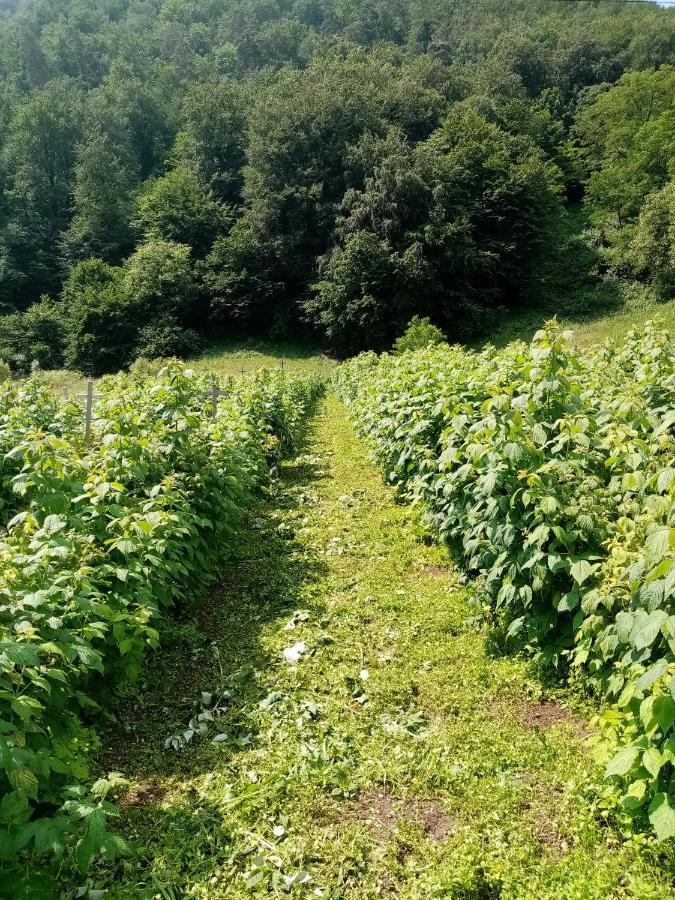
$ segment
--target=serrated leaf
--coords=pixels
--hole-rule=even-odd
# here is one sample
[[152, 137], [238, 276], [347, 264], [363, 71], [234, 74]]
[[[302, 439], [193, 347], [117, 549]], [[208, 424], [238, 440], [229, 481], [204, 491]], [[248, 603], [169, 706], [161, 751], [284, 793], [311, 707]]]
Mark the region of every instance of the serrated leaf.
[[657, 793], [649, 807], [649, 819], [659, 842], [675, 837], [675, 807], [672, 806], [669, 797], [664, 793]]
[[667, 613], [663, 610], [657, 610], [648, 614], [644, 613], [636, 619], [630, 638], [632, 644], [638, 651], [651, 646], [660, 632], [661, 628], [668, 618]]
[[594, 567], [586, 560], [578, 560], [571, 564], [570, 568], [570, 572], [576, 583], [580, 585], [584, 583], [587, 579], [591, 577], [594, 571]]
[[632, 769], [639, 756], [640, 751], [637, 747], [629, 746], [620, 749], [610, 761], [606, 768], [605, 777], [617, 776], [624, 776]]
[[662, 755], [656, 747], [649, 747], [644, 752], [642, 758], [642, 764], [653, 777], [656, 778], [663, 764]]

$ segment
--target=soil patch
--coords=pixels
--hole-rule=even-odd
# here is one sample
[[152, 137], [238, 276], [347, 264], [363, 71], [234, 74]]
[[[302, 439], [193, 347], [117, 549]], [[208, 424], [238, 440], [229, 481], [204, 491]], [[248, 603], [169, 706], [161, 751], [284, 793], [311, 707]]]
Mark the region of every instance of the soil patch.
[[430, 577], [434, 578], [446, 576], [451, 573], [451, 568], [447, 566], [433, 565], [426, 565], [420, 570], [420, 575], [424, 577]]
[[347, 816], [348, 821], [365, 823], [379, 839], [386, 840], [396, 831], [400, 823], [407, 823], [419, 825], [427, 836], [434, 841], [439, 843], [447, 839], [453, 831], [455, 822], [438, 800], [431, 798], [411, 798], [399, 799], [383, 791], [362, 791], [350, 806]]
[[125, 807], [144, 807], [156, 804], [162, 801], [166, 794], [166, 789], [162, 786], [152, 781], [148, 780], [136, 783], [131, 786], [123, 797], [118, 801], [120, 806]]
[[568, 710], [550, 701], [543, 701], [536, 704], [525, 704], [520, 711], [518, 717], [521, 725], [530, 729], [546, 728], [560, 724], [570, 724], [579, 737], [588, 737], [590, 733], [586, 722], [580, 717], [572, 713]]

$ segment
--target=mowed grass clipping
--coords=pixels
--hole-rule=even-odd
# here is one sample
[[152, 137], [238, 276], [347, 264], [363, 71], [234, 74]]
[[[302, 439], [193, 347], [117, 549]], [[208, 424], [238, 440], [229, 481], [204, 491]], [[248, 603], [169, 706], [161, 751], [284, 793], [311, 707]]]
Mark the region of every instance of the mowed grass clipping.
[[[409, 898], [663, 898], [671, 888], [655, 848], [644, 838], [625, 842], [597, 817], [591, 802], [598, 773], [586, 744], [586, 716], [568, 694], [546, 695], [523, 659], [490, 656], [486, 634], [472, 623], [473, 585], [463, 583], [444, 550], [427, 541], [412, 510], [397, 504], [349, 426], [343, 406], [329, 394], [302, 454], [282, 466], [277, 486], [252, 517], [235, 562], [187, 619], [169, 629], [136, 691], [121, 706], [100, 754], [101, 768], [121, 770], [131, 782], [121, 797], [121, 831], [134, 849], [124, 860], [83, 877], [64, 866], [63, 885], [107, 890], [106, 898], [179, 898], [318, 897], [357, 900], [387, 896]], [[194, 735], [182, 750], [164, 746], [184, 733], [196, 712], [212, 710], [204, 736]]]

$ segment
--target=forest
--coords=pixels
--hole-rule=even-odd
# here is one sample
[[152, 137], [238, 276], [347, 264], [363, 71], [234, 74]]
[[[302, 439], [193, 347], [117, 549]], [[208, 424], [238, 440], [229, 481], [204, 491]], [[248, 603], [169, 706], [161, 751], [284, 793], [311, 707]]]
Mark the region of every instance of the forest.
[[630, 283], [658, 300], [672, 297], [675, 280], [675, 12], [652, 3], [499, 0], [108, 0], [0, 0], [0, 356], [15, 374], [66, 366], [92, 376], [115, 371], [139, 357], [189, 356], [216, 335], [309, 336], [338, 356], [388, 347], [414, 315], [427, 316], [455, 340], [487, 333], [500, 315], [557, 298], [591, 311]]

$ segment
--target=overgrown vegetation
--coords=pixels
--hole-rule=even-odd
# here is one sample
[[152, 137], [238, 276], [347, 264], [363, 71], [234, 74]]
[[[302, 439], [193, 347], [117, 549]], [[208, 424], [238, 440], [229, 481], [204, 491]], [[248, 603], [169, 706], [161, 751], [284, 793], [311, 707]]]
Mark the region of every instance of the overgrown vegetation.
[[124, 374], [101, 381], [91, 442], [84, 442], [82, 406], [59, 399], [36, 381], [5, 383], [0, 394], [0, 513], [2, 521], [0, 596], [0, 863], [3, 896], [18, 896], [26, 856], [60, 855], [77, 840], [76, 863], [84, 872], [98, 852], [112, 858], [124, 847], [120, 839], [106, 830], [106, 819], [116, 811], [105, 796], [121, 782], [114, 776], [91, 783], [88, 761], [99, 743], [92, 725], [124, 682], [137, 677], [144, 653], [158, 645], [158, 621], [169, 606], [182, 606], [211, 580], [231, 551], [242, 512], [282, 453], [294, 448], [306, 413], [320, 388], [317, 379], [287, 379], [282, 373], [265, 371], [249, 379], [228, 379], [214, 415], [210, 380], [172, 363], [154, 378]]
[[630, 332], [623, 344], [574, 352], [555, 323], [547, 325], [529, 347], [521, 342], [476, 354], [445, 346], [394, 356], [363, 355], [338, 370], [337, 384], [387, 476], [412, 500], [423, 503], [437, 535], [457, 550], [468, 572], [480, 576], [491, 617], [504, 643], [536, 650], [543, 664], [593, 690], [609, 703], [600, 718], [607, 757], [605, 800], [623, 824], [650, 825], [660, 841], [675, 836], [675, 664], [672, 608], [675, 585], [675, 446], [672, 432], [675, 404], [675, 355], [669, 335], [649, 325], [640, 333]]
[[0, 309], [0, 356], [18, 372], [66, 365], [94, 375], [116, 370], [139, 356], [188, 355], [216, 333], [264, 333], [277, 339], [307, 331], [339, 353], [390, 346], [413, 315], [426, 316], [454, 338], [464, 339], [489, 330], [505, 312], [551, 300], [551, 270], [566, 266], [570, 252], [557, 241], [563, 207], [585, 203], [577, 234], [576, 306], [594, 312], [611, 278], [637, 279], [660, 297], [672, 296], [673, 46], [675, 14], [654, 4], [471, 0], [449, 3], [424, 0], [269, 0], [200, 0], [187, 6], [164, 0], [151, 8], [144, 0], [41, 0], [28, 4], [5, 0], [0, 7]]
[[[495, 896], [549, 900], [619, 900], [626, 895], [658, 900], [669, 890], [669, 850], [643, 835], [624, 842], [594, 801], [599, 773], [583, 739], [587, 731], [578, 691], [543, 690], [524, 659], [493, 652], [471, 610], [474, 587], [462, 579], [442, 547], [429, 541], [417, 518], [382, 481], [347, 422], [345, 408], [330, 394], [316, 416], [300, 454], [279, 466], [279, 480], [252, 512], [222, 582], [206, 589], [194, 609], [162, 627], [162, 650], [151, 657], [102, 738], [101, 769], [122, 769], [130, 784], [118, 789], [120, 816], [115, 825], [131, 846], [128, 854], [113, 863], [98, 860], [85, 877], [67, 855], [57, 880], [67, 888], [107, 892], [109, 898], [189, 896], [211, 900], [282, 897], [372, 900], [392, 893], [406, 899]], [[203, 728], [177, 751], [171, 744], [196, 715]]]

